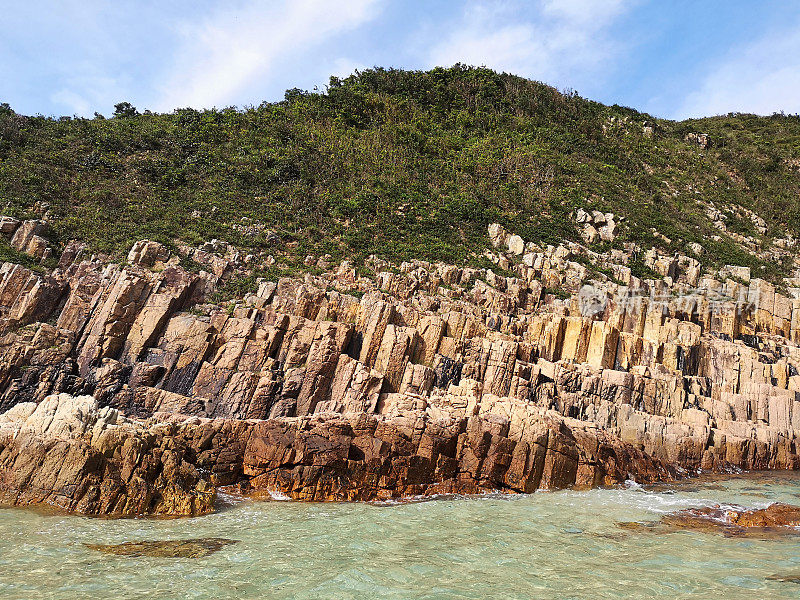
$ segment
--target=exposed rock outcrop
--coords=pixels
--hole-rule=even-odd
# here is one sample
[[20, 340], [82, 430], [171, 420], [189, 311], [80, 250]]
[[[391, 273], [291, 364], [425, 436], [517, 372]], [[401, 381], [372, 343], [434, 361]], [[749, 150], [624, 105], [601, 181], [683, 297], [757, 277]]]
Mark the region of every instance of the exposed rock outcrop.
[[204, 419], [159, 415], [146, 421], [124, 419], [114, 408], [98, 408], [95, 398], [60, 395], [50, 396], [38, 405], [23, 402], [0, 416], [0, 486], [5, 502], [21, 505], [45, 502], [80, 513], [114, 515], [159, 514], [198, 515], [213, 510], [216, 486], [235, 484], [241, 492], [274, 491], [302, 500], [370, 500], [446, 492], [470, 493], [498, 489], [522, 492], [575, 485], [589, 487], [617, 482], [633, 476], [647, 482], [672, 476], [669, 469], [638, 450], [580, 422], [521, 404], [509, 417], [494, 412], [468, 416], [454, 407], [426, 406], [424, 401], [396, 404], [385, 414], [355, 413], [253, 420]]
[[19, 403], [0, 417], [0, 501], [16, 505], [45, 503], [85, 514], [125, 516], [143, 514], [188, 515], [207, 513], [212, 510], [215, 493], [214, 487], [189, 460], [191, 447], [168, 426], [145, 428], [128, 423], [112, 408], [98, 409], [96, 400], [89, 396], [77, 397], [62, 394], [48, 397], [37, 406], [32, 403]]
[[[274, 490], [301, 499], [369, 499], [451, 491], [600, 485], [632, 478], [644, 481], [670, 476], [676, 470], [799, 468], [800, 408], [800, 301], [731, 266], [717, 274], [704, 272], [697, 259], [628, 247], [599, 254], [577, 244], [540, 248], [492, 224], [487, 255], [498, 271], [416, 261], [395, 266], [372, 258], [373, 278], [359, 276], [348, 262], [304, 278], [261, 282], [256, 292], [225, 305], [205, 304], [218, 281], [239, 264], [231, 247], [209, 244], [206, 253], [226, 262], [225, 268], [187, 273], [162, 245], [145, 241], [135, 244], [124, 267], [66, 250], [56, 270], [45, 276], [8, 262], [0, 266], [0, 411], [5, 411], [0, 486], [15, 503], [48, 502], [89, 514], [196, 513], [212, 510], [215, 486], [236, 484], [243, 490]], [[628, 265], [640, 260], [655, 274], [649, 281], [636, 277]], [[615, 221], [612, 215], [596, 214], [591, 223]]]

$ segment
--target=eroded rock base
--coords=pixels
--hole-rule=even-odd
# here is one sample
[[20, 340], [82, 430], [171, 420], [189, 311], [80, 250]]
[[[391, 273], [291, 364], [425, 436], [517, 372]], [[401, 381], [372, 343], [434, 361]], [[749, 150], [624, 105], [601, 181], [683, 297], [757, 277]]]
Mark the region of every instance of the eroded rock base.
[[587, 487], [617, 483], [632, 478], [646, 482], [672, 477], [675, 472], [632, 446], [584, 423], [527, 405], [510, 418], [492, 413], [468, 416], [412, 407], [389, 416], [360, 413], [319, 415], [254, 421], [168, 416], [141, 421], [122, 418], [114, 409], [100, 409], [93, 398], [61, 395], [48, 397], [41, 405], [21, 404], [0, 417], [0, 488], [7, 503], [18, 505], [47, 503], [75, 512], [96, 515], [195, 515], [213, 511], [217, 485], [235, 485], [243, 492], [274, 491], [298, 500], [375, 500], [441, 493], [473, 493], [488, 489], [530, 493], [538, 488]]

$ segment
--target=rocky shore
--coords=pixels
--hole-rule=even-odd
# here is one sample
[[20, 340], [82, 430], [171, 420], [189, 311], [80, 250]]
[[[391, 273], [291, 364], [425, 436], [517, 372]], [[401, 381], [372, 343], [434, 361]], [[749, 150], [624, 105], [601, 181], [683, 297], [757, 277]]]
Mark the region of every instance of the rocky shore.
[[278, 417], [266, 420], [207, 419], [159, 415], [146, 421], [125, 420], [114, 408], [99, 409], [93, 397], [50, 396], [40, 404], [21, 403], [6, 413], [0, 423], [0, 483], [5, 501], [19, 505], [47, 503], [87, 515], [194, 515], [213, 511], [216, 486], [235, 484], [239, 492], [277, 491], [299, 500], [375, 500], [439, 493], [469, 493], [499, 489], [522, 492], [576, 485], [587, 487], [619, 482], [634, 474], [645, 482], [671, 476], [671, 470], [632, 446], [583, 423], [541, 409], [519, 406], [517, 418], [509, 421], [492, 414], [465, 416], [442, 415], [414, 407], [391, 416], [366, 413], [324, 414], [302, 417]]
[[[208, 302], [222, 283], [249, 263], [225, 243], [183, 250], [180, 257], [156, 242], [137, 242], [124, 265], [86, 254], [78, 243], [67, 244], [56, 269], [44, 275], [10, 262], [0, 265], [0, 496], [9, 504], [49, 503], [77, 513], [100, 515], [192, 515], [213, 511], [217, 487], [232, 486], [245, 493], [276, 492], [301, 500], [371, 500], [440, 493], [598, 486], [631, 480], [650, 482], [701, 469], [794, 469], [800, 467], [800, 300], [732, 265], [718, 272], [705, 272], [698, 258], [633, 247], [599, 253], [576, 243], [541, 248], [492, 224], [485, 256], [496, 267], [477, 269], [418, 261], [394, 265], [372, 258], [368, 275], [321, 257], [307, 257], [317, 275], [260, 282], [257, 292], [226, 303]], [[22, 223], [2, 229], [21, 250], [44, 256], [36, 227]], [[611, 240], [619, 226], [612, 215], [578, 216]], [[629, 265], [643, 256], [653, 279], [635, 278]], [[203, 268], [186, 270], [186, 257]]]

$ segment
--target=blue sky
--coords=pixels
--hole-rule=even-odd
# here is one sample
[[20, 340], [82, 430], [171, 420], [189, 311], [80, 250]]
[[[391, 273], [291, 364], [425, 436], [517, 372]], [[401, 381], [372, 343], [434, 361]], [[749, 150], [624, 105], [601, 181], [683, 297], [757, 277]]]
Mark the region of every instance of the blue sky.
[[800, 0], [536, 0], [522, 1], [310, 0], [66, 0], [6, 2], [0, 17], [0, 101], [25, 114], [90, 116], [96, 111], [108, 115], [117, 101], [129, 100], [141, 110], [169, 111], [179, 107], [243, 106], [281, 99], [286, 88], [324, 86], [331, 74], [340, 75], [375, 65], [418, 69], [461, 62], [492, 67], [575, 90], [585, 97], [634, 107], [662, 117], [681, 118], [738, 111], [768, 114], [777, 111], [800, 113]]

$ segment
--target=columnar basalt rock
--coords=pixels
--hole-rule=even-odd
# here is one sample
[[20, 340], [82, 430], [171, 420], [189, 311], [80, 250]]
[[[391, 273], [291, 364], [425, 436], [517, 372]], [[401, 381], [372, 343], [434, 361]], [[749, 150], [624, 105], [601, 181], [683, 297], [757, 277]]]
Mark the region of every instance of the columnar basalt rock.
[[[187, 273], [161, 244], [144, 241], [133, 246], [125, 267], [66, 251], [55, 271], [45, 276], [11, 263], [0, 264], [0, 411], [41, 404], [53, 394], [92, 395], [99, 406], [129, 419], [113, 439], [148, 440], [141, 452], [154, 455], [139, 498], [127, 477], [120, 501], [73, 490], [39, 483], [36, 491], [16, 475], [29, 455], [34, 474], [53, 447], [86, 457], [69, 477], [99, 486], [119, 464], [113, 444], [97, 454], [85, 434], [41, 432], [7, 437], [1, 487], [21, 502], [50, 501], [81, 512], [201, 512], [208, 509], [206, 491], [224, 483], [250, 490], [274, 489], [302, 499], [371, 499], [409, 494], [492, 489], [527, 492], [538, 487], [585, 486], [670, 476], [673, 469], [798, 468], [800, 417], [800, 304], [758, 278], [745, 278], [730, 265], [716, 279], [691, 258], [640, 253], [661, 280], [638, 280], [626, 265], [640, 249], [632, 247], [600, 254], [574, 243], [541, 249], [493, 224], [486, 256], [498, 269], [471, 269], [417, 261], [396, 266], [371, 258], [376, 278], [359, 277], [347, 263], [319, 275], [261, 283], [255, 293], [222, 306], [203, 303], [226, 271]], [[165, 448], [174, 443], [180, 446], [178, 471], [160, 468]], [[186, 484], [184, 492], [158, 501], [158, 486]], [[37, 454], [21, 445], [23, 437], [38, 440]], [[592, 223], [615, 221], [612, 215], [590, 214]], [[202, 429], [216, 432], [205, 442], [195, 439]]]
[[49, 251], [48, 243], [44, 236], [47, 230], [47, 224], [36, 220], [27, 220], [20, 223], [7, 217], [3, 217], [3, 222], [0, 228], [7, 230], [6, 237], [10, 236], [10, 245], [15, 249], [39, 259], [44, 258]]

